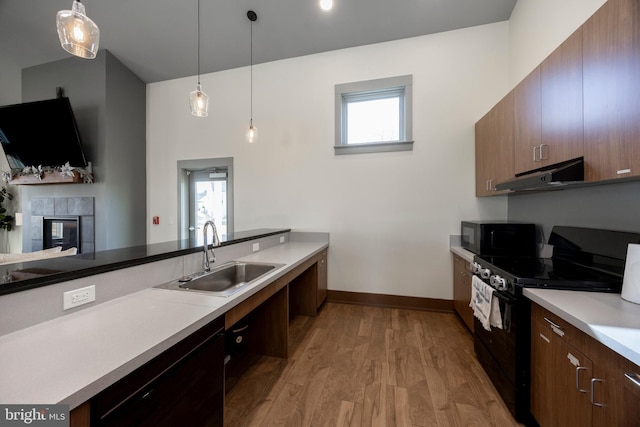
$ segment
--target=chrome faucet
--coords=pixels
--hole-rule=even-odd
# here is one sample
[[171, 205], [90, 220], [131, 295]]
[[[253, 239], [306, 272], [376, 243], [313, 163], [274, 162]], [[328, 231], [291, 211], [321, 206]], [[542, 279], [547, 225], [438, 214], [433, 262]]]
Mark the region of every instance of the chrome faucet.
[[203, 270], [208, 273], [211, 269], [210, 264], [216, 261], [215, 254], [213, 247], [211, 249], [211, 259], [207, 250], [208, 246], [207, 231], [207, 227], [211, 225], [213, 232], [213, 239], [212, 246], [216, 246], [220, 244], [216, 226], [213, 221], [209, 220], [204, 224], [203, 229], [203, 238], [204, 242], [203, 249], [204, 253], [203, 264]]

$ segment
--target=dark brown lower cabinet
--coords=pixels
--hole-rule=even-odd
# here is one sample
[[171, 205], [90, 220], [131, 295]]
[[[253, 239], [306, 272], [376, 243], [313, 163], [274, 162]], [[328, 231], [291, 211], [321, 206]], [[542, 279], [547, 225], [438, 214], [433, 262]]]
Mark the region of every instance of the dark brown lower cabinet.
[[91, 401], [91, 425], [121, 427], [164, 426], [171, 427], [185, 425], [196, 427], [222, 427], [224, 408], [224, 319], [220, 317], [97, 395]]
[[454, 308], [469, 330], [473, 333], [474, 329], [474, 320], [473, 310], [469, 306], [471, 295], [472, 273], [468, 262], [458, 255], [454, 255]]
[[640, 367], [623, 357], [565, 321], [537, 304], [532, 304], [531, 347], [531, 412], [541, 427], [560, 426], [631, 427], [640, 427]]

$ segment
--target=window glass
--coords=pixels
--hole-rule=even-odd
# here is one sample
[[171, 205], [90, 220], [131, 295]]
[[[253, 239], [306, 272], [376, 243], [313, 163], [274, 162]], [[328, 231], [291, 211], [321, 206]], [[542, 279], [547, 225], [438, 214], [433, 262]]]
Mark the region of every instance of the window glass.
[[336, 106], [335, 154], [348, 154], [393, 151], [411, 151], [413, 146], [412, 135], [412, 76], [408, 75], [351, 83], [339, 84], [335, 86]]
[[355, 144], [373, 142], [396, 141], [400, 141], [400, 96], [389, 98], [350, 102], [347, 100], [346, 110], [347, 120], [347, 144]]

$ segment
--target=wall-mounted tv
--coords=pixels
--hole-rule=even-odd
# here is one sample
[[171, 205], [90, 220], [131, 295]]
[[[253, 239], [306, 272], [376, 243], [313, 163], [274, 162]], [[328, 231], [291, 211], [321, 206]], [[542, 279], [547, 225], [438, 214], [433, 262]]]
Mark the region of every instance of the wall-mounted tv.
[[69, 162], [70, 166], [83, 167], [87, 165], [76, 123], [69, 99], [64, 97], [54, 99], [4, 106], [0, 107], [0, 141], [10, 167], [14, 171], [21, 170], [28, 166], [43, 166], [56, 167], [64, 165]]

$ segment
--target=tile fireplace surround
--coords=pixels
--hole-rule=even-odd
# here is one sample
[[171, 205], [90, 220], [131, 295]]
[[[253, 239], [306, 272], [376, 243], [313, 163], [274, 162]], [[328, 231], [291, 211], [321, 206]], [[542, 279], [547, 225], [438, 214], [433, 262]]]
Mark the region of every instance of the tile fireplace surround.
[[58, 217], [78, 217], [80, 225], [80, 253], [91, 253], [95, 251], [94, 214], [94, 197], [40, 197], [32, 199], [30, 204], [31, 208], [31, 251], [43, 250], [43, 221], [45, 217], [53, 216]]

